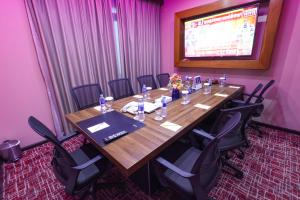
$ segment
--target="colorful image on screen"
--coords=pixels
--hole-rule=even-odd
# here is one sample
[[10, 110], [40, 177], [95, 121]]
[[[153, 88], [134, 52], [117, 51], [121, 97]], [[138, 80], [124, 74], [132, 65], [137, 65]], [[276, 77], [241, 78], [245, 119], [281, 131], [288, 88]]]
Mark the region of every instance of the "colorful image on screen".
[[220, 13], [201, 18], [190, 20], [185, 22], [185, 38], [184, 42], [185, 48], [185, 57], [221, 57], [244, 56], [251, 56], [253, 47], [257, 17], [258, 5], [250, 6]]

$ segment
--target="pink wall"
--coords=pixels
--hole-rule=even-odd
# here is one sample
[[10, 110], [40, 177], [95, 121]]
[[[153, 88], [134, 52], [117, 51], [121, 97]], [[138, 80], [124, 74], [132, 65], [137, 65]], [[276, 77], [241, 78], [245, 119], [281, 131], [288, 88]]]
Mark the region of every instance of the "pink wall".
[[182, 69], [174, 68], [174, 13], [186, 9], [213, 2], [213, 0], [165, 0], [161, 12], [161, 63], [162, 71], [167, 72], [177, 72], [181, 74], [199, 74], [205, 76], [219, 77], [220, 75], [225, 73], [229, 75], [230, 82], [242, 84], [246, 85], [246, 91], [251, 91], [260, 81], [264, 84], [271, 79], [276, 79], [276, 85], [271, 89], [267, 95], [266, 108], [264, 115], [260, 120], [266, 123], [300, 131], [300, 89], [299, 85], [300, 79], [300, 50], [299, 46], [300, 42], [300, 1], [296, 0], [285, 0], [275, 47], [271, 66], [269, 70], [265, 71], [252, 70], [235, 70], [213, 69]]
[[49, 104], [45, 87], [38, 64], [27, 18], [24, 1], [18, 0], [1, 0], [0, 4], [0, 87], [1, 100], [0, 101], [0, 109], [1, 113], [0, 118], [0, 142], [7, 139], [20, 139], [23, 147], [42, 140], [43, 139], [32, 131], [27, 124], [27, 120], [28, 116], [33, 115], [37, 117], [53, 130], [53, 124]]

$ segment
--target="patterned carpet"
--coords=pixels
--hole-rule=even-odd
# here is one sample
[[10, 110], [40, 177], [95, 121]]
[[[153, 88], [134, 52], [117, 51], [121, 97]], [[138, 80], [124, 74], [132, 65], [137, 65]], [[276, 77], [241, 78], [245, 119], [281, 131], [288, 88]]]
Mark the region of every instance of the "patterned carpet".
[[[233, 157], [233, 161], [241, 168], [244, 173], [244, 178], [240, 180], [223, 173], [216, 187], [210, 192], [210, 196], [216, 199], [228, 199], [232, 200], [243, 199], [264, 199], [289, 200], [300, 199], [300, 136], [270, 129], [263, 129], [266, 133], [262, 138], [258, 138], [256, 135], [249, 133], [249, 137], [251, 142], [251, 147], [246, 150], [246, 155], [244, 161]], [[38, 147], [25, 151], [21, 160], [16, 163], [4, 165], [4, 190], [3, 195], [5, 200], [11, 199], [15, 200], [20, 199], [25, 200], [44, 199], [74, 199], [65, 193], [62, 185], [57, 181], [52, 172], [50, 164], [52, 153], [52, 145], [47, 143]], [[148, 196], [144, 193], [130, 180], [126, 180], [126, 191], [122, 192], [119, 188], [100, 189], [97, 194], [98, 199], [104, 200], [108, 199], [119, 200], [159, 200], [157, 199], [167, 200], [173, 198], [172, 192], [166, 189], [157, 192], [151, 196]], [[78, 137], [66, 142], [65, 147], [69, 150], [76, 149], [82, 141], [82, 137]], [[125, 180], [117, 170], [118, 169], [114, 168], [108, 171], [109, 179], [119, 180], [121, 176]]]

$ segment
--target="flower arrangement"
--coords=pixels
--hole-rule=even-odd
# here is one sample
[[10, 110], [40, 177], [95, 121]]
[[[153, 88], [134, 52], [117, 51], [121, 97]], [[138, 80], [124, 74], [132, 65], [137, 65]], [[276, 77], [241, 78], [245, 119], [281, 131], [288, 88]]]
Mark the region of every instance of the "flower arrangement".
[[169, 86], [169, 88], [181, 90], [183, 87], [182, 79], [181, 76], [175, 73], [170, 77], [168, 88]]

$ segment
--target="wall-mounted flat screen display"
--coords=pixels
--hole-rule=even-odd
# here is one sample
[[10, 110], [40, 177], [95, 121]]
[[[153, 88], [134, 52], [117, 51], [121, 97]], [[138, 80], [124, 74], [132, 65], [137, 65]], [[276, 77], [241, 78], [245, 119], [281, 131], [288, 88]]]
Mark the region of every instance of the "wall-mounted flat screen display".
[[224, 57], [251, 56], [253, 51], [253, 47], [258, 13], [258, 3], [253, 5], [247, 6], [213, 14], [203, 17], [186, 20], [184, 23], [184, 57], [189, 58], [201, 58]]

